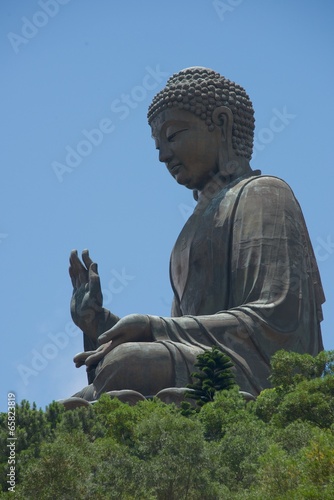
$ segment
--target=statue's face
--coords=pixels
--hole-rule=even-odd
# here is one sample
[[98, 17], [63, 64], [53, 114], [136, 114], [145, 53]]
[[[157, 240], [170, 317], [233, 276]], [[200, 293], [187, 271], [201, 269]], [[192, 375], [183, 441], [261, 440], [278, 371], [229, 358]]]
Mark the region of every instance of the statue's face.
[[215, 173], [218, 172], [218, 156], [220, 140], [220, 131], [218, 127], [214, 130], [210, 132], [205, 122], [189, 111], [182, 110], [175, 108], [170, 108], [161, 112], [153, 119], [151, 124], [152, 130], [152, 135], [156, 143], [156, 147], [159, 151], [159, 160], [166, 164], [168, 170], [178, 183], [183, 185], [190, 189], [202, 190]]

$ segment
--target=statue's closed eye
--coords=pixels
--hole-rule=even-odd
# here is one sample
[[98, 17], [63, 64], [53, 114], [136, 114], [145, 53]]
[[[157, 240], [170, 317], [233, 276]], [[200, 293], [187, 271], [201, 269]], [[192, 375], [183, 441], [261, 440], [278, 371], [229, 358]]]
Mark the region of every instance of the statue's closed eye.
[[177, 134], [178, 134], [188, 129], [181, 129], [179, 130], [178, 130], [174, 132], [167, 135], [167, 138], [168, 142], [173, 142], [173, 141]]

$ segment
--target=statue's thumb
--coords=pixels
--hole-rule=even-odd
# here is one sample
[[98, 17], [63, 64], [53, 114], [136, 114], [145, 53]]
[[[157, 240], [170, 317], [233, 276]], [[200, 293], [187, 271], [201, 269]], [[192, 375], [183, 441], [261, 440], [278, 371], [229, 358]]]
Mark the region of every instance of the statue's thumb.
[[97, 263], [92, 263], [90, 267], [90, 271], [91, 271], [96, 274], [98, 274], [98, 268]]

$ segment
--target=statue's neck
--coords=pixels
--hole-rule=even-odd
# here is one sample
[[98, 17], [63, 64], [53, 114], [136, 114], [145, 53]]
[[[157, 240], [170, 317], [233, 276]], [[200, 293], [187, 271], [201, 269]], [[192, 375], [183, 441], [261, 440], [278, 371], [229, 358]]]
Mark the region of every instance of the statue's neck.
[[207, 183], [202, 190], [194, 190], [193, 193], [194, 199], [197, 201], [201, 201], [205, 199], [211, 199], [216, 196], [219, 192], [237, 179], [241, 179], [248, 176], [253, 175], [259, 175], [258, 171], [253, 172], [253, 171], [248, 163], [241, 169], [239, 169], [227, 176], [219, 172], [213, 175], [211, 179]]

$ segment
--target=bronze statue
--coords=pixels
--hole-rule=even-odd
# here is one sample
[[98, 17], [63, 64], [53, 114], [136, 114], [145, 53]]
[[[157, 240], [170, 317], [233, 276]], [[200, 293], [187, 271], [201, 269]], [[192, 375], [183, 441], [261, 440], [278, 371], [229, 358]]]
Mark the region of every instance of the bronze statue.
[[106, 391], [135, 390], [147, 397], [169, 387], [186, 387], [198, 354], [215, 345], [230, 356], [235, 366], [236, 380], [241, 390], [256, 395], [269, 385], [270, 358], [279, 348], [314, 355], [323, 349], [320, 326], [324, 296], [316, 262], [300, 206], [288, 185], [276, 177], [264, 176], [250, 167], [254, 130], [254, 114], [251, 101], [243, 88], [210, 69], [192, 66], [170, 77], [165, 88], [155, 96], [148, 112], [148, 118], [160, 160], [179, 184], [193, 190], [197, 206], [179, 235], [171, 255], [170, 274], [174, 296], [171, 318], [134, 314], [121, 319], [103, 308], [100, 281], [96, 264], [92, 262], [87, 251], [82, 252], [82, 263], [75, 250], [70, 257], [70, 273], [74, 289], [71, 305], [72, 319], [84, 332], [84, 351], [74, 358], [77, 367], [87, 364], [89, 385], [74, 396], [93, 401]]

